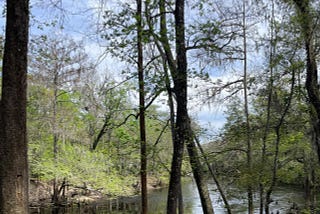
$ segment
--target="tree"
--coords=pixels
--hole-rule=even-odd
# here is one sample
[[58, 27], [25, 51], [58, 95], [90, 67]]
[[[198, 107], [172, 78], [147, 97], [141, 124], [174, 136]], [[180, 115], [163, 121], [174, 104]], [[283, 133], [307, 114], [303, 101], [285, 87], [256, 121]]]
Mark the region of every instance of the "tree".
[[188, 114], [187, 103], [187, 80], [188, 76], [187, 65], [187, 51], [185, 41], [185, 0], [176, 0], [174, 15], [175, 21], [175, 29], [176, 61], [176, 68], [171, 71], [174, 85], [174, 92], [176, 96], [177, 107], [176, 108], [176, 122], [174, 125], [175, 133], [174, 142], [174, 148], [172, 160], [170, 177], [167, 207], [167, 214], [176, 213], [179, 193], [180, 192], [179, 188], [181, 184], [181, 169], [184, 147], [186, 143], [189, 153], [191, 166], [196, 180], [202, 204], [203, 212], [206, 213], [213, 213], [212, 205], [203, 177], [195, 144], [193, 140], [193, 133], [191, 127], [191, 122]]
[[16, 0], [7, 2], [5, 43], [3, 60], [2, 87], [0, 109], [0, 169], [1, 173], [0, 180], [0, 214], [13, 213], [28, 213], [28, 172], [27, 149], [26, 118], [27, 82], [27, 63], [28, 41], [29, 13], [29, 1], [25, 0]]
[[[315, 11], [312, 5], [313, 5], [312, 1], [308, 0], [293, 0], [294, 5], [296, 6], [296, 10], [297, 18], [300, 28], [300, 35], [304, 44], [305, 56], [306, 74], [305, 87], [307, 91], [310, 116], [312, 127], [312, 135], [311, 139], [316, 151], [318, 158], [318, 162], [320, 162], [320, 94], [318, 80], [318, 55], [316, 38], [319, 31], [318, 24], [319, 15], [313, 11]], [[306, 195], [306, 208], [313, 211], [315, 202], [314, 190], [315, 186], [315, 181], [314, 168], [310, 167], [308, 163], [312, 157], [312, 153], [310, 158], [306, 159], [305, 163], [307, 167], [306, 168], [306, 181], [305, 185]]]
[[320, 94], [318, 86], [318, 72], [316, 47], [314, 42], [315, 38], [315, 32], [314, 27], [317, 23], [314, 23], [314, 18], [312, 12], [312, 8], [310, 0], [294, 0], [299, 18], [298, 18], [301, 30], [301, 35], [303, 39], [305, 47], [306, 57], [306, 80], [305, 84], [307, 91], [309, 99], [310, 105], [310, 111], [311, 117], [314, 121], [314, 131], [315, 135], [314, 142], [317, 150], [319, 161], [320, 163]]
[[173, 75], [174, 86], [174, 90], [176, 97], [177, 107], [176, 118], [176, 122], [174, 127], [176, 136], [175, 136], [173, 144], [173, 153], [171, 166], [169, 188], [168, 192], [167, 209], [168, 214], [172, 213], [172, 214], [176, 213], [177, 209], [178, 196], [179, 196], [181, 184], [181, 172], [182, 160], [184, 151], [184, 147], [190, 136], [188, 132], [188, 125], [190, 122], [187, 109], [187, 62], [185, 46], [184, 6], [185, 3], [184, 0], [177, 0], [175, 7], [175, 23], [176, 37], [177, 65], [175, 71], [171, 71]]
[[[243, 44], [243, 78], [244, 100], [244, 110], [246, 129], [245, 127], [246, 133], [247, 155], [247, 165], [250, 175], [252, 171], [252, 152], [251, 131], [249, 115], [248, 96], [248, 69], [247, 65], [248, 61], [247, 56], [247, 23], [246, 12], [247, 4], [246, 0], [243, 0], [243, 4], [242, 9], [243, 11], [242, 16]], [[254, 210], [253, 203], [253, 192], [252, 187], [250, 183], [248, 183], [247, 191], [248, 201], [248, 212], [249, 214], [253, 214]]]
[[136, 14], [137, 22], [137, 40], [138, 58], [137, 63], [138, 71], [139, 93], [139, 107], [140, 141], [140, 154], [141, 162], [140, 175], [141, 179], [142, 211], [143, 214], [147, 214], [148, 210], [147, 189], [147, 148], [146, 135], [145, 112], [145, 98], [144, 79], [143, 56], [142, 35], [143, 31], [142, 20], [142, 0], [137, 0], [137, 16]]
[[[88, 56], [84, 51], [81, 43], [78, 43], [70, 39], [64, 38], [57, 38], [45, 36], [40, 36], [39, 38], [32, 40], [31, 53], [33, 54], [30, 61], [30, 72], [35, 80], [51, 89], [53, 93], [51, 102], [52, 104], [48, 110], [49, 114], [53, 143], [53, 158], [56, 162], [58, 158], [58, 145], [59, 139], [66, 134], [60, 127], [63, 119], [59, 119], [59, 109], [61, 102], [72, 102], [69, 100], [64, 100], [60, 98], [71, 90], [80, 79], [80, 76], [85, 72], [94, 72], [94, 66], [88, 60]], [[54, 203], [58, 203], [58, 191], [59, 187], [57, 178], [55, 178], [53, 184], [53, 193], [52, 200]]]

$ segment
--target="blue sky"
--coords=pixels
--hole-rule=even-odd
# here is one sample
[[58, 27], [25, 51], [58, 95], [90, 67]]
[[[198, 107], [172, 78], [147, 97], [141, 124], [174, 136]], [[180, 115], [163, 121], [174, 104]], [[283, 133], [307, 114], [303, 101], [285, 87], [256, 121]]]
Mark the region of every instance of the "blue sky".
[[[100, 41], [99, 37], [96, 33], [98, 30], [97, 24], [97, 19], [101, 19], [101, 10], [99, 7], [103, 1], [95, 0], [80, 0], [76, 1], [70, 0], [60, 1], [60, 3], [55, 6], [48, 3], [50, 1], [31, 1], [31, 6], [33, 18], [31, 20], [31, 27], [30, 31], [31, 35], [43, 33], [47, 31], [57, 34], [68, 34], [76, 40], [84, 40], [86, 44], [86, 49], [93, 58], [97, 58], [104, 52], [104, 48], [101, 48], [98, 41]], [[211, 105], [202, 104], [198, 99], [195, 103], [190, 102], [190, 116], [196, 120], [200, 125], [209, 130], [210, 133], [216, 133], [223, 125], [225, 121], [225, 117], [223, 113], [225, 109], [224, 103], [214, 103]], [[220, 79], [224, 81], [228, 81], [236, 76], [226, 75], [220, 70], [213, 67], [209, 72], [213, 80]], [[112, 64], [112, 67], [121, 67], [121, 63], [117, 62], [117, 60], [108, 58], [100, 67], [103, 70], [107, 69], [112, 70], [108, 64]], [[110, 0], [102, 6], [109, 9], [116, 8], [118, 1], [114, 0]], [[45, 26], [53, 20], [55, 20], [57, 25], [64, 25], [63, 29], [56, 28], [54, 29], [50, 26]], [[2, 18], [1, 24], [4, 22], [4, 18]], [[191, 94], [194, 93], [193, 89], [191, 89]], [[4, 1], [1, 1], [2, 7]]]
[[[101, 41], [99, 35], [96, 34], [98, 30], [97, 23], [97, 19], [101, 19], [102, 12], [99, 8], [103, 1], [95, 0], [84, 0], [74, 1], [71, 0], [67, 1], [61, 1], [63, 5], [57, 5], [58, 7], [67, 8], [65, 12], [57, 8], [47, 6], [38, 8], [34, 7], [34, 14], [38, 20], [52, 20], [52, 18], [58, 19], [58, 23], [64, 24], [64, 28], [61, 33], [67, 34], [73, 37], [77, 40], [84, 40], [86, 43], [87, 50], [93, 58], [97, 58], [104, 52], [104, 48], [101, 48], [97, 41]], [[225, 119], [223, 112], [225, 108], [224, 108], [223, 104], [214, 104], [210, 106], [201, 104], [201, 101], [197, 101], [196, 104], [191, 102], [189, 105], [190, 107], [190, 116], [196, 120], [199, 124], [209, 130], [210, 133], [215, 133], [223, 126]], [[112, 71], [115, 67], [120, 66], [115, 70], [121, 70], [121, 64], [114, 59], [107, 57], [100, 67], [102, 72], [107, 69]], [[225, 81], [232, 77], [225, 74], [214, 67], [209, 71], [211, 76], [214, 80], [219, 78]], [[110, 0], [102, 6], [108, 9], [116, 9], [119, 0]], [[36, 29], [30, 32], [38, 32], [38, 30]], [[112, 64], [112, 69], [109, 65]], [[188, 91], [194, 90], [192, 88]]]

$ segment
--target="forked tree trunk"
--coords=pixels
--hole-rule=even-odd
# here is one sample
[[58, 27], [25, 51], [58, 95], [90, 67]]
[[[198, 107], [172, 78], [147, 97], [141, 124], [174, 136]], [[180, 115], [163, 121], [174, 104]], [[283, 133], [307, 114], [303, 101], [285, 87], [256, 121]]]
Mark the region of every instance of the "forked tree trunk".
[[2, 87], [0, 113], [0, 214], [19, 213], [24, 214], [28, 213], [28, 173], [27, 150], [26, 121], [26, 108], [27, 72], [28, 29], [29, 19], [29, 1], [25, 0], [8, 0], [6, 3], [7, 8], [6, 17], [7, 22], [6, 25], [5, 42], [3, 62], [2, 83]]
[[179, 194], [179, 190], [181, 187], [181, 169], [185, 144], [188, 140], [188, 132], [189, 120], [187, 108], [187, 64], [185, 44], [184, 13], [184, 0], [176, 0], [175, 17], [176, 39], [176, 52], [177, 66], [176, 72], [172, 73], [172, 77], [174, 82], [174, 91], [176, 95], [177, 109], [176, 123], [175, 130], [175, 136], [173, 148], [173, 155], [172, 160], [168, 194], [167, 205], [167, 214], [175, 214], [177, 211], [178, 198]]
[[[167, 41], [162, 41], [170, 69], [172, 73], [172, 77], [174, 84], [174, 92], [176, 96], [177, 109], [176, 112], [177, 113], [174, 134], [174, 138], [173, 155], [171, 167], [167, 205], [167, 214], [176, 214], [178, 206], [178, 199], [181, 198], [181, 173], [181, 169], [184, 150], [184, 145], [187, 144], [191, 163], [194, 175], [200, 195], [204, 214], [205, 213], [213, 213], [212, 205], [204, 179], [202, 176], [199, 159], [193, 139], [193, 135], [191, 129], [190, 121], [187, 108], [187, 62], [185, 40], [184, 8], [185, 1], [183, 0], [176, 0], [175, 15], [176, 48], [176, 65], [172, 58], [171, 52], [167, 49], [169, 49]], [[161, 38], [166, 38], [166, 26], [163, 27], [165, 20], [161, 19]], [[164, 5], [160, 5], [160, 9], [163, 9]], [[182, 209], [178, 210], [182, 213]], [[181, 200], [179, 204], [182, 205]]]

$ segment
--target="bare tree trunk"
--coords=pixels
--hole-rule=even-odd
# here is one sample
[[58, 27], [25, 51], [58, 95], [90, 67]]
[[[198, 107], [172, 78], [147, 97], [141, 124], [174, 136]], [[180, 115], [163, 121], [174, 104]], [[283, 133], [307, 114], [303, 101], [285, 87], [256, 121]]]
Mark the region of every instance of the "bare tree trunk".
[[159, 5], [161, 15], [160, 28], [160, 41], [163, 47], [158, 49], [169, 66], [174, 84], [174, 92], [176, 96], [177, 106], [177, 110], [176, 123], [174, 119], [173, 102], [171, 94], [170, 81], [167, 73], [166, 81], [166, 85], [169, 96], [171, 117], [172, 133], [174, 145], [174, 150], [171, 168], [167, 208], [167, 213], [176, 213], [179, 204], [179, 213], [183, 213], [183, 204], [181, 188], [181, 168], [184, 149], [184, 144], [188, 142], [188, 150], [195, 178], [199, 191], [203, 207], [205, 213], [213, 213], [212, 205], [203, 175], [202, 175], [199, 158], [193, 140], [193, 136], [191, 130], [190, 121], [187, 110], [187, 64], [185, 43], [184, 34], [184, 1], [177, 0], [176, 3], [175, 17], [176, 25], [176, 55], [177, 62], [173, 61], [173, 56], [171, 51], [166, 33], [167, 31], [165, 13], [165, 2], [160, 0]]
[[304, 156], [304, 160], [303, 162], [304, 166], [305, 180], [304, 186], [305, 200], [305, 207], [307, 211], [311, 213], [315, 213], [316, 203], [316, 189], [317, 185], [315, 179], [316, 179], [315, 174], [315, 167], [317, 167], [318, 166], [314, 164], [315, 162], [315, 158], [314, 153], [305, 153]]
[[[201, 202], [203, 211], [203, 213], [214, 213], [211, 201], [206, 182], [204, 178], [203, 168], [201, 164], [200, 159], [195, 143], [192, 138], [187, 144], [187, 148], [193, 173], [194, 178], [196, 182]], [[190, 126], [189, 135], [191, 136], [193, 135]]]
[[6, 2], [7, 9], [6, 16], [6, 25], [5, 42], [3, 62], [2, 83], [2, 88], [0, 108], [0, 214], [19, 213], [23, 214], [28, 213], [28, 172], [27, 149], [26, 121], [27, 63], [28, 41], [29, 13], [29, 1], [25, 0], [11, 0]]
[[[179, 195], [181, 191], [181, 168], [183, 155], [184, 145], [184, 140], [180, 138], [178, 138], [174, 143], [174, 149], [172, 161], [171, 166], [171, 170], [170, 177], [168, 194], [167, 207], [167, 213], [170, 214], [175, 214], [177, 210], [178, 206], [178, 203]], [[179, 132], [179, 130], [176, 131]], [[177, 126], [178, 128], [178, 123]]]
[[275, 151], [273, 165], [272, 174], [272, 178], [270, 186], [266, 192], [266, 200], [265, 209], [265, 213], [268, 214], [270, 213], [269, 208], [270, 203], [272, 202], [271, 195], [275, 186], [277, 179], [278, 164], [279, 158], [279, 147], [281, 138], [280, 133], [280, 131], [281, 125], [276, 127], [276, 134]]
[[[206, 182], [204, 176], [203, 168], [201, 164], [197, 149], [194, 141], [193, 138], [188, 141], [187, 148], [193, 173], [194, 178], [196, 182], [201, 202], [202, 205], [203, 213], [208, 214], [213, 214], [214, 212], [211, 201]], [[194, 136], [193, 135], [192, 131], [190, 126], [189, 134], [190, 136]]]
[[199, 139], [195, 136], [194, 136], [196, 143], [196, 144], [199, 149], [210, 172], [211, 176], [213, 179], [222, 198], [224, 203], [225, 208], [227, 209], [227, 213], [230, 214], [232, 214], [231, 208], [222, 187], [221, 187], [220, 183], [211, 166], [210, 165], [208, 158], [203, 149], [201, 145], [200, 144]]
[[147, 186], [147, 151], [146, 136], [145, 113], [145, 101], [144, 78], [143, 58], [142, 41], [142, 0], [137, 0], [137, 15], [136, 13], [137, 21], [137, 34], [138, 42], [137, 40], [138, 54], [138, 65], [139, 87], [139, 106], [140, 118], [139, 116], [140, 122], [140, 153], [141, 165], [140, 172], [141, 182], [142, 210], [142, 214], [147, 214], [148, 210]]

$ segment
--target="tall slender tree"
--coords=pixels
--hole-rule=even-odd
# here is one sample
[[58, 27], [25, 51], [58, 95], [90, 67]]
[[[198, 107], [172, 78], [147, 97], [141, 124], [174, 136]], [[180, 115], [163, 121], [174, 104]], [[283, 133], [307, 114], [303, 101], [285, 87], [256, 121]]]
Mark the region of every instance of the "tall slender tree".
[[142, 35], [143, 31], [142, 26], [142, 0], [137, 0], [137, 12], [136, 16], [137, 20], [137, 38], [138, 60], [138, 69], [139, 91], [139, 103], [140, 137], [140, 156], [141, 162], [140, 175], [141, 179], [142, 211], [143, 214], [147, 214], [148, 210], [147, 189], [147, 151], [146, 136], [145, 113], [145, 100], [144, 77], [143, 58], [142, 39], [143, 41]]
[[2, 83], [2, 88], [0, 108], [0, 214], [17, 213], [28, 213], [28, 172], [27, 149], [26, 121], [27, 63], [28, 41], [29, 13], [29, 0], [8, 0], [6, 3], [7, 8], [6, 17], [6, 25], [5, 42], [3, 62]]
[[[246, 132], [247, 154], [247, 166], [250, 174], [251, 174], [252, 168], [252, 148], [250, 124], [249, 116], [248, 97], [248, 81], [247, 50], [247, 33], [246, 12], [246, 4], [247, 4], [246, 0], [243, 0], [243, 7], [242, 20], [243, 24], [242, 28], [243, 32], [243, 77], [244, 99], [244, 110], [245, 116]], [[253, 193], [252, 186], [249, 182], [248, 185], [247, 189], [248, 203], [248, 214], [252, 214], [254, 210], [253, 203]]]

